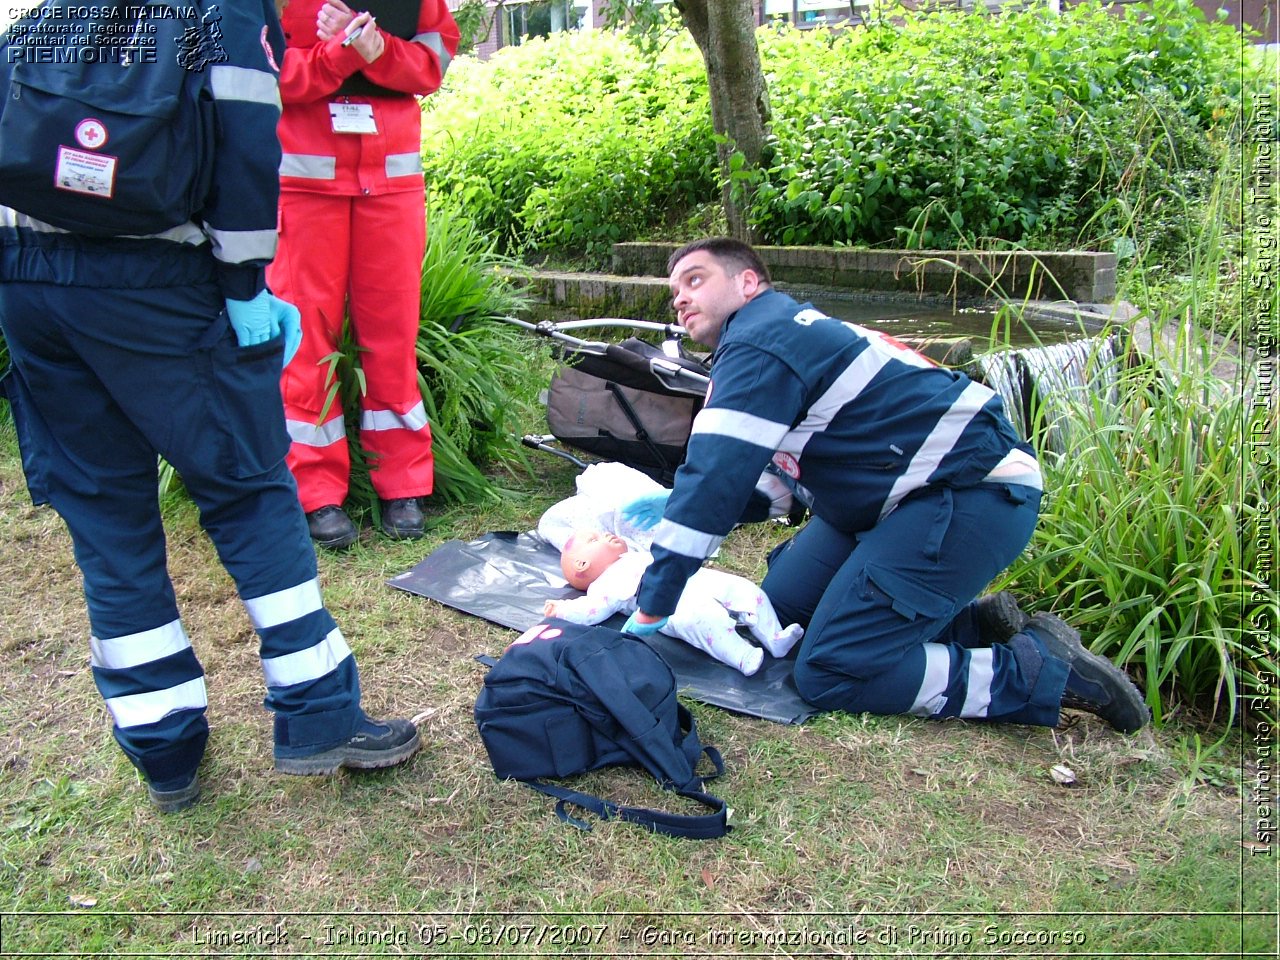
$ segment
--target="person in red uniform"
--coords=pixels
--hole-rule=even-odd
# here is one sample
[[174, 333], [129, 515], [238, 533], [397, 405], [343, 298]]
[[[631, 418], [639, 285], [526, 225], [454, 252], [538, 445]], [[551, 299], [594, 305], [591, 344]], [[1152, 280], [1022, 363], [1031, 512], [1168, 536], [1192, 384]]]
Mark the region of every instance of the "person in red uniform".
[[420, 108], [416, 98], [438, 89], [460, 36], [444, 0], [361, 0], [356, 10], [339, 0], [293, 0], [281, 15], [287, 46], [279, 80], [283, 111], [278, 130], [282, 146], [279, 250], [267, 277], [272, 290], [301, 309], [304, 343], [283, 374], [282, 389], [291, 444], [288, 463], [296, 479], [312, 537], [320, 546], [341, 550], [356, 541], [357, 529], [341, 507], [348, 493], [349, 459], [341, 403], [330, 399], [330, 355], [336, 351], [348, 310], [365, 378], [360, 417], [361, 442], [371, 461], [371, 482], [380, 499], [383, 530], [394, 538], [417, 538], [424, 532], [420, 498], [431, 493], [433, 484], [431, 433], [418, 385], [416, 359], [422, 260], [425, 248], [425, 198], [420, 152]]

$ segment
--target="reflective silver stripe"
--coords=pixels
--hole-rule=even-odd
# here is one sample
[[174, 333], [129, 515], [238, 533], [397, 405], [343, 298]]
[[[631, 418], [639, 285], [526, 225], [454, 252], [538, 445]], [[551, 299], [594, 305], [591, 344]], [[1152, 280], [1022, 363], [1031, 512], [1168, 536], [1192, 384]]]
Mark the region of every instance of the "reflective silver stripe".
[[216, 229], [206, 225], [206, 233], [212, 243], [214, 257], [222, 262], [236, 264], [243, 263], [254, 260], [271, 260], [275, 256], [277, 241], [277, 232], [274, 227], [263, 230], [226, 230]]
[[840, 375], [832, 385], [810, 408], [805, 418], [794, 430], [787, 434], [779, 445], [778, 449], [798, 456], [812, 436], [825, 430], [835, 416], [862, 392], [870, 382], [892, 358], [885, 350], [877, 349], [873, 345], [860, 353]]
[[773, 451], [788, 433], [790, 424], [780, 423], [747, 413], [721, 408], [704, 408], [695, 416], [690, 433], [723, 436], [746, 441]]
[[277, 79], [274, 73], [242, 67], [227, 65], [214, 65], [210, 71], [210, 89], [214, 98], [218, 100], [251, 102], [272, 106], [278, 110], [282, 108]]
[[1043, 490], [1043, 479], [1038, 463], [1034, 457], [1022, 450], [1014, 448], [983, 478], [983, 482], [994, 482], [1015, 483]]
[[950, 664], [950, 654], [945, 646], [934, 643], [923, 643], [922, 648], [926, 657], [925, 669], [920, 688], [912, 705], [907, 712], [914, 716], [929, 717], [934, 716], [945, 707], [947, 700], [945, 693], [949, 682]]
[[416, 152], [411, 153], [389, 154], [385, 161], [385, 173], [388, 178], [408, 176], [420, 174], [423, 169], [421, 155]]
[[724, 537], [705, 533], [669, 520], [664, 520], [659, 524], [653, 543], [655, 547], [659, 546], [678, 554], [700, 560], [707, 558], [718, 548]]
[[983, 649], [970, 649], [970, 664], [968, 673], [966, 697], [960, 713], [962, 718], [987, 717], [991, 701], [991, 685], [994, 677], [993, 662], [993, 650], [989, 648]]
[[337, 416], [323, 424], [317, 425], [308, 421], [286, 420], [286, 429], [293, 442], [312, 447], [325, 447], [346, 439], [345, 424], [342, 416]]
[[318, 579], [311, 580], [267, 595], [243, 601], [255, 628], [261, 630], [296, 620], [323, 607]]
[[419, 402], [403, 414], [390, 410], [362, 411], [360, 425], [361, 431], [384, 431], [400, 429], [418, 431], [427, 426], [428, 421], [423, 402]]
[[[192, 221], [156, 234], [146, 235], [119, 235], [123, 238], [144, 239], [160, 239], [197, 246], [206, 242], [207, 238], [203, 230]], [[19, 228], [41, 233], [60, 233], [65, 234], [71, 232], [28, 216], [4, 206], [0, 206], [0, 227]]]
[[334, 671], [351, 652], [339, 629], [335, 628], [319, 643], [310, 648], [293, 653], [262, 660], [262, 666], [266, 684], [270, 687], [283, 687], [317, 679]]
[[416, 35], [409, 41], [418, 43], [435, 52], [440, 64], [440, 70], [442, 79], [451, 62], [451, 58], [443, 43], [441, 36], [438, 32], [429, 32]]
[[284, 153], [282, 157], [279, 170], [281, 176], [331, 180], [336, 178], [336, 157], [332, 156]]
[[110, 698], [105, 701], [117, 727], [125, 728], [154, 723], [179, 710], [204, 708], [208, 704], [204, 679], [200, 677], [164, 690]]
[[880, 512], [880, 519], [886, 517], [908, 493], [924, 485], [941, 461], [952, 448], [974, 417], [994, 394], [989, 388], [975, 382], [969, 384], [938, 422], [918, 450], [905, 471], [895, 482]]
[[104, 640], [94, 636], [90, 637], [91, 665], [106, 669], [127, 669], [164, 658], [192, 646], [179, 620], [175, 620], [163, 626], [129, 635]]

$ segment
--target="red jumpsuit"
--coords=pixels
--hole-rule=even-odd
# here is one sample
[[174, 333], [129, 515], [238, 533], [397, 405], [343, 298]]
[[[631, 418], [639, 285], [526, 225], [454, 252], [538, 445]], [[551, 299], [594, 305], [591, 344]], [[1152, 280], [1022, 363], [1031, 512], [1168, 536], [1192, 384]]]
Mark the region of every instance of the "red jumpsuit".
[[292, 0], [282, 15], [287, 47], [279, 81], [284, 110], [278, 128], [282, 149], [279, 251], [267, 274], [272, 292], [301, 309], [303, 344], [281, 378], [286, 417], [292, 444], [288, 458], [305, 512], [343, 502], [348, 491], [349, 461], [341, 404], [336, 397], [329, 405], [329, 356], [337, 350], [345, 313], [348, 309], [366, 384], [360, 419], [362, 445], [371, 458], [373, 489], [385, 500], [427, 495], [434, 485], [431, 434], [418, 386], [416, 356], [425, 220], [419, 97], [437, 90], [458, 43], [459, 32], [443, 0], [352, 0], [352, 10], [370, 10], [384, 36], [385, 52], [370, 64], [337, 37], [323, 43], [316, 35], [316, 19], [323, 0]]

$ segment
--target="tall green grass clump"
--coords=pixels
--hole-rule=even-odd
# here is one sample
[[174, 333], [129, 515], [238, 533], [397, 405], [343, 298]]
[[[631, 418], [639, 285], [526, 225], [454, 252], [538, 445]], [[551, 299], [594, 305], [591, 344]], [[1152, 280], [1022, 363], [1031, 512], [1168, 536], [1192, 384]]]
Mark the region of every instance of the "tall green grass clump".
[[1257, 519], [1258, 504], [1266, 502], [1264, 471], [1250, 458], [1246, 443], [1248, 398], [1209, 371], [1207, 350], [1184, 341], [1163, 363], [1140, 362], [1121, 373], [1117, 405], [1097, 396], [1068, 399], [1064, 453], [1042, 455], [1048, 493], [1030, 552], [1007, 573], [1020, 591], [1050, 599], [1084, 634], [1092, 649], [1120, 663], [1141, 667], [1147, 699], [1158, 721], [1173, 705], [1204, 709], [1228, 720], [1235, 716], [1243, 671], [1276, 673], [1280, 664], [1273, 651], [1261, 660], [1253, 657], [1248, 633], [1262, 607], [1276, 605], [1276, 593], [1266, 582], [1254, 583], [1259, 544], [1241, 537], [1241, 529]]
[[1065, 411], [1062, 454], [1042, 453], [1048, 491], [1032, 547], [1006, 574], [1018, 591], [1043, 597], [1077, 624], [1092, 649], [1130, 667], [1144, 678], [1146, 698], [1158, 720], [1176, 710], [1229, 723], [1237, 717], [1243, 695], [1280, 670], [1276, 644], [1258, 642], [1257, 624], [1275, 625], [1280, 602], [1274, 581], [1271, 537], [1250, 533], [1274, 528], [1269, 512], [1276, 471], [1271, 456], [1256, 456], [1256, 436], [1275, 436], [1275, 407], [1254, 401], [1275, 387], [1259, 378], [1255, 318], [1280, 317], [1280, 290], [1273, 285], [1260, 293], [1241, 272], [1241, 253], [1253, 243], [1239, 216], [1241, 192], [1253, 149], [1237, 118], [1205, 205], [1177, 207], [1195, 237], [1182, 256], [1180, 282], [1149, 285], [1143, 269], [1132, 270], [1122, 294], [1143, 309], [1152, 326], [1151, 347], [1131, 351], [1112, 398], [1097, 394], [1058, 398], [1054, 408]]
[[[416, 349], [421, 393], [432, 431], [436, 495], [449, 503], [474, 502], [492, 498], [497, 493], [487, 472], [495, 467], [515, 467], [525, 461], [514, 430], [536, 399], [540, 366], [530, 362], [531, 343], [517, 328], [498, 319], [519, 312], [525, 303], [510, 276], [520, 265], [496, 251], [496, 242], [450, 204], [430, 204], [428, 216], [428, 243], [422, 269], [421, 319]], [[331, 357], [331, 399], [343, 396], [353, 467], [349, 502], [375, 511], [377, 499], [368, 478], [369, 462], [359, 443], [359, 398], [366, 388], [357, 348], [347, 330], [341, 350]]]

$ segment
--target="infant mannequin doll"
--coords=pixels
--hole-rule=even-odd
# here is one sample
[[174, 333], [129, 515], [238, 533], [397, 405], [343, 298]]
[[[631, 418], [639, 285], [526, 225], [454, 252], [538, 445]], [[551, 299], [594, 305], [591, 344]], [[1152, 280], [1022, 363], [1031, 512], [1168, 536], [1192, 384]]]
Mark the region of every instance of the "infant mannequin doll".
[[[744, 578], [704, 567], [689, 580], [676, 608], [660, 631], [685, 641], [750, 677], [762, 664], [764, 652], [735, 631], [739, 621], [775, 657], [785, 656], [804, 633], [799, 624], [783, 629], [771, 604], [757, 585]], [[635, 597], [642, 575], [653, 558], [645, 550], [633, 549], [617, 534], [598, 530], [576, 530], [562, 548], [561, 569], [570, 586], [586, 592], [584, 597], [545, 601], [544, 614], [584, 625], [601, 623], [617, 612], [632, 613], [636, 608]]]

